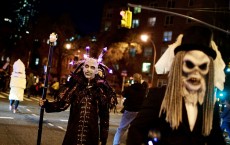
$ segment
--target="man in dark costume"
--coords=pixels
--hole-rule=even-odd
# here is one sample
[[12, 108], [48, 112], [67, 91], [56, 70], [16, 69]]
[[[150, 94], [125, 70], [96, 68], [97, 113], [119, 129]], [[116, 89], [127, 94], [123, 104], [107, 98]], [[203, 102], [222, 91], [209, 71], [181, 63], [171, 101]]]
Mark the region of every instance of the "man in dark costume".
[[[98, 75], [98, 67], [104, 67], [96, 59], [90, 58], [85, 58], [87, 59], [79, 64], [76, 71], [72, 73], [70, 79], [65, 86], [60, 88], [57, 98], [57, 101], [53, 102], [44, 101], [40, 101], [40, 105], [44, 107], [46, 112], [57, 112], [66, 110], [70, 105], [70, 112], [68, 124], [66, 134], [62, 145], [106, 145], [108, 135], [109, 127], [109, 110], [112, 105], [116, 105], [116, 95], [115, 93], [104, 78], [104, 77]], [[98, 126], [98, 117], [100, 120], [100, 129]]]
[[[132, 122], [128, 132], [127, 145], [144, 145], [142, 144], [151, 145], [226, 145], [220, 126], [219, 108], [218, 105], [215, 101], [215, 87], [223, 86], [224, 78], [223, 71], [225, 65], [222, 60], [219, 52], [212, 38], [212, 32], [207, 28], [199, 26], [192, 26], [184, 32], [185, 33], [179, 37], [183, 39], [177, 40], [178, 45], [174, 44], [172, 49], [175, 55], [175, 56], [170, 68], [169, 77], [167, 86], [159, 88], [151, 88], [142, 108], [134, 121]], [[218, 81], [223, 81], [219, 83], [215, 81], [218, 77], [220, 74]], [[169, 63], [171, 60], [166, 60], [164, 63]], [[215, 69], [219, 69], [219, 75]], [[164, 65], [160, 64], [158, 66], [162, 67]], [[220, 62], [217, 67], [217, 61]], [[168, 59], [169, 57], [164, 56]]]

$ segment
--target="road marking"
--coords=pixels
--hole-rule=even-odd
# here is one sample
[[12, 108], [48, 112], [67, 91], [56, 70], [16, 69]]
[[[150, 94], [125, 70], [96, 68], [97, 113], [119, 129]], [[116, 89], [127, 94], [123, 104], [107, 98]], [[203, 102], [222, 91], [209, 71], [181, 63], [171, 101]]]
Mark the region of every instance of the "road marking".
[[31, 98], [32, 100], [39, 101], [39, 99], [37, 98]]
[[1, 93], [5, 95], [9, 95], [9, 93], [1, 92]]
[[51, 123], [48, 123], [48, 125], [53, 126], [55, 126]]
[[62, 120], [62, 119], [59, 121], [66, 122], [69, 120]]
[[1, 96], [0, 97], [0, 98], [4, 98], [5, 99], [7, 97]]
[[29, 109], [25, 109], [29, 112], [33, 112]]
[[35, 114], [34, 114], [31, 115], [37, 117], [39, 116]]
[[60, 129], [65, 131], [67, 130], [62, 127], [60, 126], [56, 126]]
[[27, 101], [30, 101], [31, 103], [32, 100], [28, 98], [24, 97], [23, 99]]
[[15, 119], [12, 117], [0, 117], [0, 119]]

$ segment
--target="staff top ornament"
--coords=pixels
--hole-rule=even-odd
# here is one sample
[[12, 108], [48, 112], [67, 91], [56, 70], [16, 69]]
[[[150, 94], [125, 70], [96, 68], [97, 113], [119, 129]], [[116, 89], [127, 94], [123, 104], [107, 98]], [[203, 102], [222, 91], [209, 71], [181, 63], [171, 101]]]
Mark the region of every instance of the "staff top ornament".
[[55, 34], [54, 32], [50, 34], [49, 41], [51, 45], [55, 46], [56, 44], [57, 38], [57, 34]]

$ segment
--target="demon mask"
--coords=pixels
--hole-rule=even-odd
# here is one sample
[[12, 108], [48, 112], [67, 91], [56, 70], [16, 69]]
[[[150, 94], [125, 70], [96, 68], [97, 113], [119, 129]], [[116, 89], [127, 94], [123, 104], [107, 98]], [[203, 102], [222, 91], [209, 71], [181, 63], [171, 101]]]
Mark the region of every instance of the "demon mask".
[[185, 98], [185, 101], [195, 104], [199, 101], [199, 103], [202, 103], [206, 90], [206, 77], [209, 71], [209, 67], [210, 61], [209, 57], [204, 53], [201, 51], [196, 50], [192, 50], [187, 52], [186, 53], [183, 60], [183, 74], [182, 78], [183, 82], [182, 90], [182, 94]]

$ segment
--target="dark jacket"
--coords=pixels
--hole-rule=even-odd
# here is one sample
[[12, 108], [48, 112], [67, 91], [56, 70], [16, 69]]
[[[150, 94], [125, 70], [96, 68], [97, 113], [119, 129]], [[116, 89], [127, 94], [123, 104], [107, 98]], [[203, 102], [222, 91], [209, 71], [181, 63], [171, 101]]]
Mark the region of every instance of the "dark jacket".
[[156, 133], [159, 132], [160, 136], [159, 140], [153, 145], [224, 145], [226, 144], [224, 140], [222, 132], [220, 126], [219, 108], [216, 102], [215, 106], [213, 121], [213, 126], [210, 135], [206, 137], [202, 135], [202, 129], [203, 115], [202, 113], [203, 109], [203, 105], [198, 105], [198, 114], [196, 122], [194, 128], [192, 132], [190, 131], [185, 104], [183, 102], [182, 109], [182, 122], [176, 130], [172, 130], [169, 123], [165, 121], [165, 116], [159, 118], [159, 113], [161, 105], [164, 95], [165, 91], [165, 87], [160, 88], [149, 89], [149, 94], [147, 98], [144, 102], [142, 108], [133, 122], [132, 122], [128, 132], [127, 141], [127, 145], [142, 145], [142, 143], [146, 144], [149, 139], [148, 136], [149, 130], [154, 130]]
[[[57, 99], [58, 98], [56, 102], [45, 102], [45, 112], [58, 112], [66, 110], [70, 105], [70, 112], [68, 124], [66, 134], [62, 145], [97, 145], [100, 139], [102, 145], [106, 145], [107, 137], [108, 139], [109, 123], [109, 108], [111, 104], [111, 98], [116, 99], [116, 95], [106, 81], [102, 80], [97, 76], [92, 80], [90, 81], [90, 85], [88, 85], [87, 80], [84, 76], [82, 72], [73, 75], [70, 81], [64, 86], [60, 88], [59, 92], [57, 94]], [[100, 126], [98, 123], [98, 118], [100, 118]]]
[[135, 83], [130, 86], [126, 88], [125, 89], [123, 93], [123, 97], [125, 97], [126, 98], [124, 102], [124, 109], [128, 111], [134, 112], [138, 112], [141, 107], [142, 104], [145, 97], [145, 89], [142, 84], [138, 83]]

